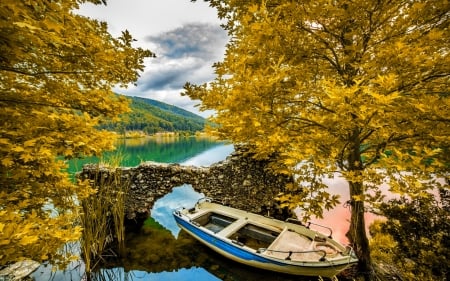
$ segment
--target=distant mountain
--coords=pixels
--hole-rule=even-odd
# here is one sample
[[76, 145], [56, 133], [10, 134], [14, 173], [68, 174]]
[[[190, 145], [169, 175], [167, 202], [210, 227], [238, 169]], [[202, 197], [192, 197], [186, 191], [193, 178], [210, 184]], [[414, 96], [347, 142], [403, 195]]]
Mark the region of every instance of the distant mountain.
[[171, 105], [156, 100], [143, 98], [139, 97], [133, 97], [131, 98], [135, 101], [147, 103], [151, 105], [155, 106], [163, 110], [165, 110], [185, 117], [190, 119], [201, 120], [205, 121], [205, 119], [204, 118], [189, 111], [180, 108], [173, 105]]
[[107, 121], [102, 124], [101, 128], [120, 132], [127, 131], [143, 131], [148, 134], [153, 134], [159, 132], [187, 132], [192, 133], [203, 130], [205, 126], [206, 120], [200, 116], [175, 106], [154, 100], [138, 97], [127, 97], [130, 101], [130, 106], [131, 112], [127, 113], [121, 115], [121, 121], [117, 122]]

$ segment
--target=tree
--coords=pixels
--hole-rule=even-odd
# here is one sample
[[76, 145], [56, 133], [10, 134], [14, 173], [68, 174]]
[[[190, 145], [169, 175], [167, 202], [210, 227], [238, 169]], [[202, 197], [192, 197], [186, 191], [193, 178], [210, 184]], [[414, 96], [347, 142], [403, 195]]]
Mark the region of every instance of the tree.
[[[393, 199], [381, 205], [380, 210], [387, 220], [371, 225], [370, 229], [372, 238], [370, 242], [379, 244], [374, 252], [374, 258], [380, 259], [382, 262], [394, 265], [401, 270], [406, 279], [411, 280], [447, 280], [450, 276], [450, 191], [441, 189], [438, 198], [427, 198], [419, 197], [411, 199], [403, 197], [397, 199]], [[382, 239], [389, 239], [394, 242], [387, 245], [381, 243]]]
[[[127, 85], [137, 79], [139, 71], [143, 70], [143, 59], [152, 55], [151, 51], [132, 47], [133, 37], [125, 30], [120, 38], [114, 38], [108, 33], [106, 23], [80, 16], [74, 12], [86, 0], [46, 1], [27, 1], [5, 0], [0, 3], [0, 105], [2, 109], [0, 113], [0, 266], [20, 259], [29, 258], [39, 261], [51, 260], [55, 262], [64, 261], [65, 255], [58, 250], [64, 243], [79, 239], [81, 229], [74, 222], [79, 210], [76, 202], [94, 193], [86, 184], [75, 185], [69, 180], [64, 159], [92, 155], [113, 147], [114, 134], [103, 131], [97, 131], [95, 127], [101, 118], [114, 116], [127, 110], [128, 106], [124, 99], [113, 94], [110, 88], [117, 84]], [[105, 1], [91, 0], [96, 5]]]
[[300, 206], [319, 216], [323, 208], [332, 208], [339, 199], [326, 191], [323, 178], [338, 173], [348, 181], [351, 211], [350, 228], [347, 235], [359, 258], [359, 270], [368, 279], [374, 278], [364, 218], [365, 206], [381, 199], [380, 184], [388, 183], [391, 191], [416, 197], [430, 196], [426, 191], [438, 184], [434, 179], [448, 172], [442, 147], [448, 147], [450, 131], [449, 88], [450, 67], [448, 42], [449, 38], [449, 2], [433, 0], [389, 1], [281, 1], [277, 0], [229, 1], [205, 0], [218, 10], [219, 17], [226, 20], [224, 26], [231, 38], [223, 61], [215, 64], [216, 79], [208, 85], [185, 84], [185, 94], [201, 101], [201, 110], [216, 110], [212, 120], [220, 125], [216, 134], [237, 143], [245, 143], [251, 146], [257, 157], [278, 156], [274, 168], [296, 176], [298, 185], [289, 189], [280, 199], [292, 207]]

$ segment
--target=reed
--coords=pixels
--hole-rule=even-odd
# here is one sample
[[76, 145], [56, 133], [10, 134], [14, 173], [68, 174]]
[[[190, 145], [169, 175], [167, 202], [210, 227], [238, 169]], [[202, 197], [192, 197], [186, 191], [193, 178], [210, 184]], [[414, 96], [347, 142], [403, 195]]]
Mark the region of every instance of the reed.
[[[125, 209], [125, 203], [129, 182], [122, 179], [120, 172], [117, 168], [123, 159], [122, 154], [117, 153], [106, 161], [101, 161], [92, 181], [92, 185], [97, 192], [89, 197], [81, 201], [81, 205], [82, 211], [80, 217], [80, 222], [83, 229], [82, 236], [80, 240], [82, 253], [85, 264], [86, 273], [89, 274], [94, 270], [98, 263], [106, 257], [117, 256], [123, 255], [125, 251], [125, 231], [124, 227]], [[118, 254], [112, 248], [113, 242], [117, 242]]]
[[135, 279], [132, 272], [127, 272], [122, 268], [118, 267], [118, 268], [109, 269], [105, 270], [101, 270], [97, 271], [90, 275], [91, 276], [87, 279], [91, 279], [88, 281], [101, 281], [122, 280], [135, 280]]

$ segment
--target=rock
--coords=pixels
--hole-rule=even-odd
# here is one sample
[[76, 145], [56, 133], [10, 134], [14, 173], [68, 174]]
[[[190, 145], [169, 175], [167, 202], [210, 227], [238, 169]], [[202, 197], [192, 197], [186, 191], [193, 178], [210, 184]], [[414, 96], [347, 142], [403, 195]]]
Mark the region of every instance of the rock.
[[0, 271], [0, 277], [5, 278], [0, 280], [5, 280], [18, 281], [23, 279], [28, 276], [37, 269], [40, 265], [40, 263], [32, 260], [23, 260], [25, 261], [20, 261], [10, 265]]

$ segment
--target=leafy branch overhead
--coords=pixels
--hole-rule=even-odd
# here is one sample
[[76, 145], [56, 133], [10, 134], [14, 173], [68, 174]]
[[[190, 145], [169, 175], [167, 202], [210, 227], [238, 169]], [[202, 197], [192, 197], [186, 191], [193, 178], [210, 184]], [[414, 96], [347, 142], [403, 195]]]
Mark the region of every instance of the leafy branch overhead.
[[[105, 131], [97, 131], [96, 127], [105, 117], [112, 118], [128, 110], [128, 102], [123, 98], [113, 94], [111, 88], [118, 84], [125, 86], [136, 81], [144, 66], [144, 58], [154, 56], [150, 51], [132, 47], [133, 39], [127, 30], [116, 39], [107, 32], [107, 24], [75, 14], [79, 5], [86, 2], [100, 4], [105, 2], [100, 0], [86, 1], [73, 0], [63, 1], [25, 1], [5, 0], [0, 3], [0, 105], [2, 109], [0, 113], [0, 209], [2, 214], [0, 218], [0, 265], [23, 258], [61, 262], [65, 258], [57, 250], [66, 242], [78, 239], [81, 230], [74, 226], [74, 219], [77, 215], [78, 209], [73, 199], [89, 196], [93, 191], [84, 184], [76, 185], [70, 181], [65, 170], [66, 166], [63, 160], [80, 156], [98, 154], [103, 150], [112, 148], [114, 135]], [[54, 210], [50, 210], [45, 206], [53, 206]]]

